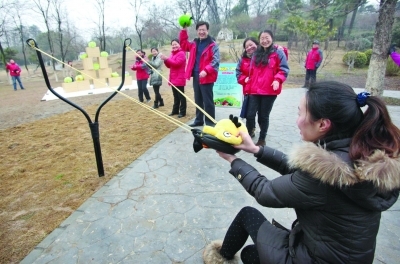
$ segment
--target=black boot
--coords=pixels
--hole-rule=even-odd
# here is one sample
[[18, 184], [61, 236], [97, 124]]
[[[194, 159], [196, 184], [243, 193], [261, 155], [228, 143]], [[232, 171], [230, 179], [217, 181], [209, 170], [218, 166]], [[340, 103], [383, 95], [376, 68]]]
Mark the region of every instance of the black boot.
[[164, 106], [164, 102], [162, 98], [160, 98], [159, 101], [159, 107], [160, 107]]
[[158, 101], [154, 101], [154, 104], [152, 108], [155, 109], [159, 107]]

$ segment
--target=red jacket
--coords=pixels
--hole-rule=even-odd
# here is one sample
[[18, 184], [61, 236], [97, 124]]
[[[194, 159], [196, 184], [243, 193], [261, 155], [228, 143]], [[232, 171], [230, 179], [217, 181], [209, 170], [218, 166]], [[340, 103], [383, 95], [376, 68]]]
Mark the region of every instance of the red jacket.
[[309, 70], [315, 70], [319, 67], [321, 63], [323, 58], [322, 51], [317, 47], [315, 47], [310, 50], [307, 55], [305, 64], [305, 68]]
[[[269, 54], [268, 64], [264, 66], [263, 64], [255, 65], [255, 54], [253, 54], [252, 60], [250, 66], [250, 77], [248, 86], [249, 88], [249, 94], [266, 95], [277, 95], [281, 93], [282, 88], [282, 84], [286, 79], [289, 73], [289, 69], [285, 54], [283, 50], [274, 48], [274, 51]], [[278, 90], [273, 90], [272, 84], [276, 79], [280, 84]]]
[[[218, 75], [220, 56], [219, 49], [214, 40], [204, 50], [201, 55], [199, 70], [200, 72], [204, 70], [208, 74], [203, 78], [199, 78], [200, 84], [205, 84], [212, 83], [216, 82]], [[187, 30], [181, 30], [179, 35], [180, 45], [182, 50], [190, 52], [189, 60], [188, 61], [186, 71], [186, 78], [189, 80], [192, 75], [196, 57], [197, 44], [200, 40], [196, 38], [193, 42], [188, 41], [188, 35]]]
[[21, 70], [21, 69], [18, 64], [14, 62], [15, 63], [7, 63], [6, 67], [6, 71], [7, 70], [9, 71], [11, 76], [20, 76]]
[[163, 61], [167, 68], [170, 68], [169, 81], [171, 86], [172, 83], [175, 86], [185, 86], [186, 84], [185, 72], [186, 64], [186, 58], [185, 53], [182, 49], [178, 49], [180, 50], [172, 51], [170, 56], [167, 60]]
[[145, 80], [149, 78], [149, 69], [146, 63], [144, 63], [141, 59], [140, 61], [136, 60], [135, 62], [136, 63], [130, 66], [131, 70], [136, 71], [136, 79], [139, 80]]
[[249, 94], [250, 90], [249, 83], [250, 82], [246, 83], [245, 80], [248, 76], [249, 77], [250, 72], [250, 68], [251, 58], [244, 56], [239, 60], [239, 61], [236, 68], [236, 74], [237, 82], [242, 85], [243, 89], [243, 93], [244, 95]]

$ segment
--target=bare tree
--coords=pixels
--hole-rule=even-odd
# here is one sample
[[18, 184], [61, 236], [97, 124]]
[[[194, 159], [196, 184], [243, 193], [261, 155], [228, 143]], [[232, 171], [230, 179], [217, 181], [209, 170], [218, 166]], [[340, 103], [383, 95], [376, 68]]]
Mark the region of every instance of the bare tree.
[[[0, 4], [0, 38], [4, 35], [6, 30], [5, 29], [6, 20], [7, 16], [7, 12], [4, 4], [3, 1]], [[3, 65], [5, 66], [6, 64], [6, 60], [5, 55], [2, 44], [1, 39], [0, 40], [0, 52], [2, 60]]]
[[[2, 1], [0, 5], [0, 38], [7, 33], [6, 28], [7, 17], [9, 13], [4, 4], [3, 1]], [[1, 38], [0, 40], [0, 52], [2, 60], [4, 67], [6, 66], [6, 56], [2, 45]], [[12, 84], [11, 77], [9, 74], [8, 70], [7, 73], [7, 77], [9, 84]]]
[[20, 8], [21, 4], [19, 1], [17, 1], [13, 3], [13, 15], [14, 13], [13, 19], [15, 26], [16, 30], [18, 33], [21, 47], [21, 51], [23, 55], [25, 67], [29, 75], [28, 63], [27, 62], [26, 51], [25, 49], [26, 47], [24, 39], [24, 28], [22, 24], [21, 13], [24, 10]]
[[[171, 30], [175, 31], [180, 30], [180, 26], [177, 21], [176, 18], [182, 14], [177, 12], [176, 8], [172, 5], [168, 5], [162, 6], [156, 5], [158, 6], [152, 6], [154, 7], [149, 10], [150, 14], [149, 15], [154, 18], [158, 18], [157, 19], [164, 28], [166, 28], [165, 31]], [[167, 14], [169, 15], [164, 15]]]
[[231, 18], [232, 14], [232, 4], [233, 0], [220, 0], [221, 4], [222, 22], [225, 25], [227, 25], [230, 18]]
[[209, 0], [208, 4], [209, 12], [210, 22], [214, 24], [219, 25], [221, 24], [221, 21], [219, 13], [219, 8], [217, 2], [217, 0]]
[[[42, 15], [47, 31], [47, 36], [50, 52], [52, 57], [53, 56], [54, 58], [54, 47], [53, 42], [51, 36], [50, 25], [51, 21], [50, 20], [51, 16], [50, 15], [51, 1], [49, 0], [33, 0], [33, 2], [38, 10], [34, 10]], [[54, 73], [55, 79], [57, 81], [58, 81], [58, 77], [56, 71], [55, 64], [56, 60], [52, 58], [52, 65]]]
[[[66, 60], [66, 56], [69, 50], [71, 43], [72, 42], [74, 37], [71, 33], [74, 33], [71, 28], [68, 20], [66, 20], [64, 11], [62, 10], [65, 10], [63, 3], [64, 4], [63, 0], [52, 0], [52, 4], [54, 9], [54, 18], [57, 24], [57, 42], [59, 47], [61, 59], [61, 61], [65, 62]], [[64, 23], [66, 26], [66, 30], [64, 34], [64, 31]], [[64, 68], [65, 66], [63, 63], [62, 67]]]
[[191, 14], [195, 23], [196, 23], [202, 20], [209, 5], [210, 0], [179, 0], [177, 1], [178, 7], [181, 11], [182, 9], [182, 13], [187, 12]]
[[261, 16], [266, 14], [268, 10], [276, 4], [276, 0], [275, 1], [267, 0], [252, 0], [249, 5], [252, 11], [251, 13], [252, 13], [257, 17]]
[[97, 24], [98, 28], [98, 39], [100, 43], [100, 49], [104, 51], [106, 50], [106, 44], [105, 25], [105, 4], [106, 0], [95, 0], [96, 4], [96, 7], [99, 13], [99, 20]]
[[142, 36], [143, 38], [143, 32], [145, 28], [145, 24], [142, 17], [144, 15], [140, 12], [142, 12], [142, 6], [147, 3], [146, 1], [142, 0], [134, 0], [129, 2], [132, 7], [133, 7], [134, 11], [134, 24], [135, 30], [137, 34], [139, 39], [140, 49], [143, 49], [143, 41]]
[[387, 63], [388, 54], [388, 50], [390, 46], [392, 37], [392, 28], [394, 21], [395, 8], [398, 0], [380, 0], [379, 16], [378, 21], [376, 24], [374, 39], [373, 44], [373, 51], [368, 69], [368, 73], [366, 85], [366, 90], [370, 92], [373, 95], [382, 95], [384, 88], [384, 80]]

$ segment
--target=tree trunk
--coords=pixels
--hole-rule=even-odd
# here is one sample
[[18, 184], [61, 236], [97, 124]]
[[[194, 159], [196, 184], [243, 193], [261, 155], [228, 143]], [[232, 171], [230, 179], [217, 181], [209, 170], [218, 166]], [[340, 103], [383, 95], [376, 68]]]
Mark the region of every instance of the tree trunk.
[[347, 32], [347, 36], [350, 37], [351, 33], [351, 32], [353, 29], [354, 24], [354, 20], [356, 19], [358, 8], [359, 7], [361, 2], [363, 1], [361, 0], [359, 0], [356, 4], [354, 8], [353, 13], [351, 17], [349, 28]]
[[29, 71], [27, 64], [27, 61], [25, 49], [25, 43], [23, 37], [23, 28], [21, 24], [20, 29], [20, 36], [21, 46], [21, 50], [23, 54], [24, 61], [25, 67], [28, 73], [29, 74], [30, 74]]
[[338, 38], [338, 42], [337, 47], [341, 46], [340, 45], [340, 41], [343, 39], [344, 35], [345, 29], [347, 18], [347, 9], [345, 10], [346, 14], [343, 19], [342, 22], [342, 24], [340, 28], [339, 27]]
[[[4, 65], [5, 68], [7, 64], [5, 54], [0, 40], [0, 52], [2, 56], [0, 57], [2, 57], [2, 61]], [[6, 70], [7, 75], [7, 79], [8, 79], [10, 85], [12, 84], [11, 77], [8, 70], [7, 72]]]
[[1, 55], [2, 61], [5, 67], [7, 64], [5, 54], [0, 40], [0, 53], [2, 56]]
[[368, 69], [368, 73], [366, 85], [366, 90], [373, 95], [382, 95], [384, 88], [384, 81], [386, 69], [388, 54], [388, 49], [389, 49], [392, 37], [392, 28], [394, 21], [394, 16], [397, 0], [380, 0], [380, 4], [379, 15], [375, 30], [373, 45], [373, 52], [371, 58], [370, 64]]
[[[333, 28], [333, 18], [330, 18], [328, 22], [329, 26], [329, 32], [332, 32]], [[324, 50], [328, 50], [329, 46], [329, 42], [330, 40], [328, 37], [325, 41], [324, 48]]]

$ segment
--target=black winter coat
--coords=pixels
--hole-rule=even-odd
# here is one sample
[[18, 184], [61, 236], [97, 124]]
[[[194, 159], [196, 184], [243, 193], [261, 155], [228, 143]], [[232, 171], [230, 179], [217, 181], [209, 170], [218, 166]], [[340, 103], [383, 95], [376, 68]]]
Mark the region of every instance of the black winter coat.
[[264, 147], [263, 151], [256, 160], [283, 175], [273, 180], [269, 180], [250, 165], [240, 159], [233, 160], [230, 173], [237, 178], [250, 195], [254, 196], [258, 203], [267, 207], [280, 208], [287, 207], [295, 209], [300, 230], [296, 235], [293, 258], [290, 254], [288, 233], [264, 223], [258, 232], [257, 239], [257, 246], [261, 263], [373, 263], [376, 240], [380, 222], [381, 212], [389, 208], [397, 201], [400, 185], [400, 158], [393, 159], [378, 150], [366, 160], [358, 161], [356, 167], [349, 158], [348, 149], [351, 139], [342, 139], [329, 142], [322, 147], [312, 143], [305, 143], [294, 149], [289, 156], [269, 147]]

